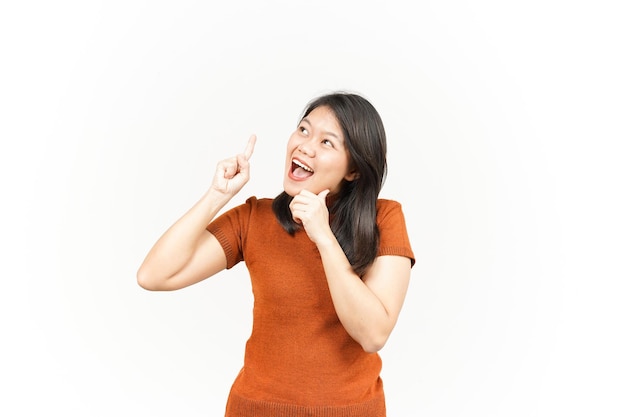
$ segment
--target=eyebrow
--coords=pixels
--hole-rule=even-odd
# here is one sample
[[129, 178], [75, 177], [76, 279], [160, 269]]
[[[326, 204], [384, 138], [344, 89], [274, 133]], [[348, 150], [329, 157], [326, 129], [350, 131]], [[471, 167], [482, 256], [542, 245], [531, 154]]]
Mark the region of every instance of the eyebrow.
[[[323, 135], [331, 136], [338, 140], [339, 142], [343, 143], [343, 140], [336, 134], [332, 132], [328, 131], [325, 131], [321, 133], [325, 134]], [[309, 126], [313, 127], [312, 123], [310, 122], [308, 118], [307, 119], [306, 117], [302, 119], [301, 122], [306, 122]]]

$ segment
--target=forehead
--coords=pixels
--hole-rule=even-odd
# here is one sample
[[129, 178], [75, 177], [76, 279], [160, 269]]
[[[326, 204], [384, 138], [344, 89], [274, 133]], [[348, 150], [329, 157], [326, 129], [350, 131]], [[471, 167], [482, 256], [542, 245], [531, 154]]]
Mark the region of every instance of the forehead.
[[338, 120], [333, 111], [329, 107], [325, 106], [321, 106], [314, 109], [306, 116], [301, 120], [315, 127], [325, 130], [338, 136], [341, 136], [342, 130]]

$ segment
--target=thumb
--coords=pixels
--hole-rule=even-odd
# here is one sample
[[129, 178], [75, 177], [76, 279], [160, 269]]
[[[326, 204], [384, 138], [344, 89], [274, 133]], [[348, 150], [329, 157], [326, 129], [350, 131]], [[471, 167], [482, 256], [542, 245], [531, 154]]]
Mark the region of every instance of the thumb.
[[321, 191], [318, 195], [318, 197], [325, 200], [326, 196], [329, 194], [330, 190], [328, 189]]

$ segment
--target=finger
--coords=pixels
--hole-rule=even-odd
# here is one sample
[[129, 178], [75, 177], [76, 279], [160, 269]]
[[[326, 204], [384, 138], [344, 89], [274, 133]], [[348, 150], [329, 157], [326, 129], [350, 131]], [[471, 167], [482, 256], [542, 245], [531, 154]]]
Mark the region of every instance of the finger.
[[238, 169], [238, 164], [235, 158], [231, 158], [233, 159], [226, 160], [222, 162], [223, 177], [229, 179], [233, 178], [236, 173], [237, 173]]
[[237, 157], [238, 173], [243, 174], [241, 175], [248, 176], [249, 174], [249, 167], [250, 165], [248, 161], [245, 157], [244, 155], [238, 154]]
[[318, 197], [325, 201], [327, 195], [328, 195], [330, 191], [331, 190], [327, 189], [322, 191], [318, 194]]
[[256, 141], [256, 135], [252, 134], [249, 139], [243, 154], [246, 160], [249, 160], [253, 153]]
[[309, 191], [305, 189], [302, 189], [295, 197], [294, 195], [294, 199], [300, 197], [303, 201], [310, 200], [310, 198], [315, 197], [316, 197], [316, 194]]
[[289, 208], [291, 212], [293, 220], [297, 223], [302, 224], [301, 216], [305, 214], [305, 212], [306, 204], [303, 203], [295, 200], [297, 196], [289, 203]]
[[292, 212], [293, 213], [297, 212], [301, 214], [305, 213], [310, 206], [308, 204], [300, 202], [301, 203], [293, 203], [293, 201], [291, 205], [290, 203], [290, 209]]

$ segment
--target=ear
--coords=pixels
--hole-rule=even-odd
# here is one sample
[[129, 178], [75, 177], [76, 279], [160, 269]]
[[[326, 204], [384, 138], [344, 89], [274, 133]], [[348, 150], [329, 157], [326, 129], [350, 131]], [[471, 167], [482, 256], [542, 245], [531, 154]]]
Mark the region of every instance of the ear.
[[359, 178], [359, 173], [355, 170], [351, 170], [344, 176], [344, 180], [348, 181], [349, 182]]

